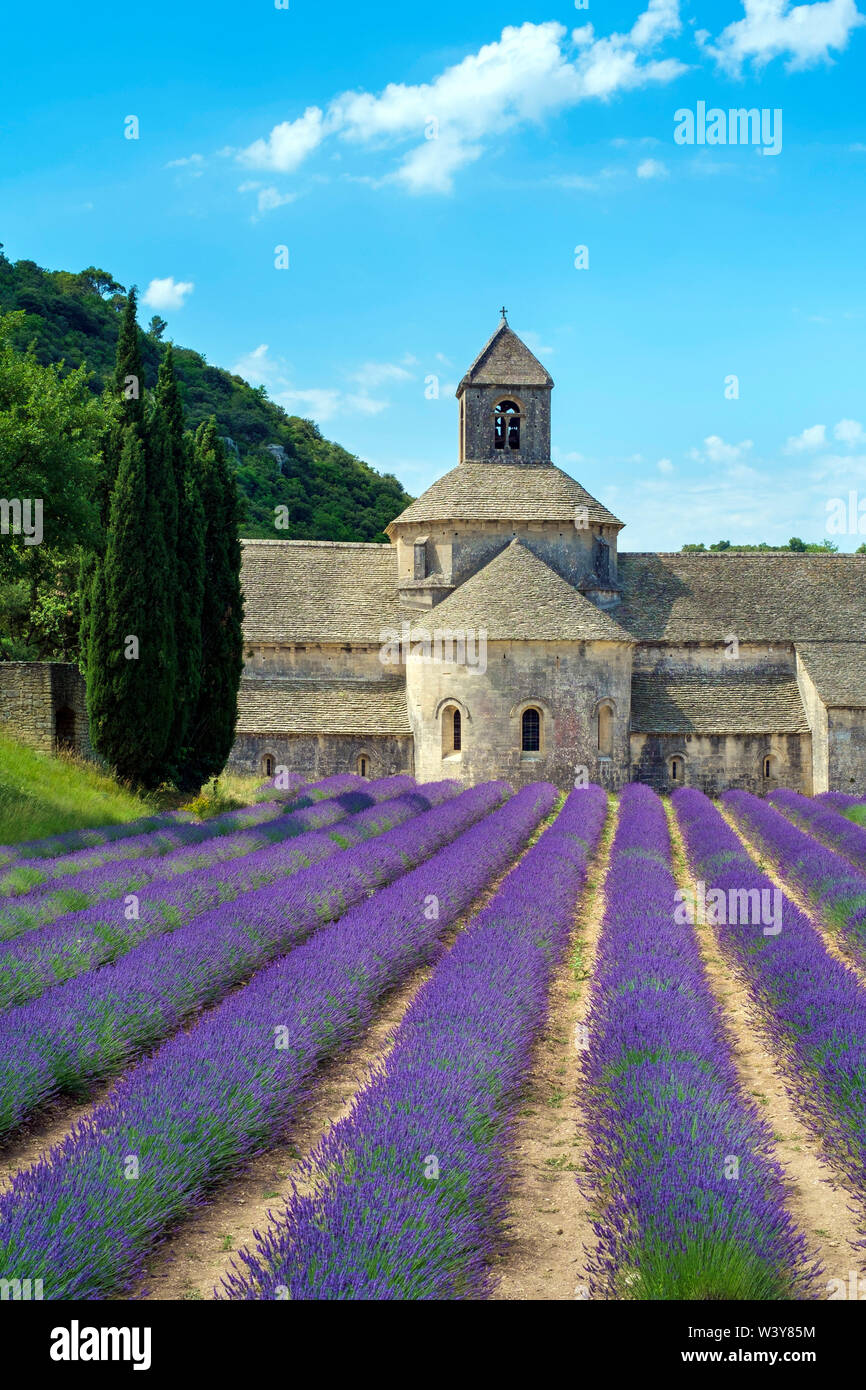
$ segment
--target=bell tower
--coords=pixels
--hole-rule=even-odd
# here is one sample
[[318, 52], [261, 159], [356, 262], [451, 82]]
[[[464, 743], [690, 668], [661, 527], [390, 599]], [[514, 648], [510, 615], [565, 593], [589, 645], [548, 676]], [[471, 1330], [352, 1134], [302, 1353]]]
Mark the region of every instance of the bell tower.
[[459, 384], [456, 394], [459, 402], [459, 463], [480, 463], [520, 465], [550, 465], [551, 393], [554, 383], [548, 372], [509, 326], [504, 307], [500, 324]]

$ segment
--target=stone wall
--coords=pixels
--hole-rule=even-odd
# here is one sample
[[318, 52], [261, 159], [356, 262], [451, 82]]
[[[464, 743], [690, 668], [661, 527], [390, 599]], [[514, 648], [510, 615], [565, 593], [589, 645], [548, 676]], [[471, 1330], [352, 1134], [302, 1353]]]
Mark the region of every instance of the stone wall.
[[48, 753], [55, 753], [65, 747], [83, 757], [93, 757], [88, 732], [85, 681], [75, 665], [64, 663], [32, 662], [0, 663], [0, 730], [12, 737]]
[[265, 775], [263, 760], [266, 755], [274, 757], [276, 766], [283, 766], [312, 780], [316, 780], [340, 773], [359, 773], [359, 759], [367, 757], [366, 776], [376, 778], [401, 773], [414, 774], [414, 760], [411, 736], [287, 735], [277, 736], [270, 734], [242, 733], [237, 736], [227, 767], [232, 771]]
[[[777, 787], [789, 787], [809, 796], [812, 792], [811, 734], [710, 735], [686, 734], [631, 734], [631, 775], [633, 780], [646, 783], [664, 794], [680, 785], [695, 787], [714, 797], [729, 787], [741, 788], [763, 796]], [[670, 759], [675, 756], [683, 758], [683, 782], [675, 781], [671, 774]], [[768, 754], [773, 758], [773, 775], [769, 778], [763, 777], [763, 761]]]
[[[485, 670], [410, 656], [406, 668], [410, 719], [415, 737], [417, 775], [424, 781], [449, 776], [471, 785], [493, 778], [506, 778], [516, 786], [545, 779], [566, 790], [573, 786], [577, 768], [586, 767], [590, 779], [615, 788], [629, 777], [630, 649], [626, 644], [598, 642], [488, 642]], [[611, 700], [614, 712], [612, 754], [608, 759], [598, 757], [596, 713], [600, 701]], [[521, 753], [521, 723], [523, 711], [531, 705], [541, 712], [541, 747], [538, 753]], [[451, 754], [443, 735], [443, 723], [454, 706], [461, 711], [461, 751]]]
[[[812, 774], [813, 794], [818, 794], [830, 789], [829, 773], [829, 748], [828, 711], [821, 699], [810, 675], [798, 653], [796, 664], [797, 681], [804, 709], [812, 734]], [[843, 790], [848, 788], [834, 786], [834, 789]]]
[[[508, 521], [474, 521], [447, 523], [426, 523], [419, 529], [418, 525], [395, 527], [398, 580], [401, 584], [414, 579], [414, 542], [422, 530], [427, 539], [426, 550], [428, 574], [459, 584], [476, 573], [509, 545], [516, 535], [535, 554], [571, 584], [576, 584], [593, 566], [593, 536], [603, 534], [610, 548], [610, 575], [615, 580], [617, 571], [617, 527], [596, 525], [580, 529], [567, 522], [533, 522], [516, 524]], [[448, 590], [444, 588], [440, 596], [434, 595], [434, 602], [447, 596]]]
[[866, 710], [859, 708], [831, 708], [826, 711], [828, 744], [828, 789], [856, 794], [866, 794]]
[[394, 668], [380, 659], [381, 647], [361, 644], [251, 644], [244, 646], [245, 667], [243, 677], [325, 679], [355, 679], [368, 681], [393, 676]]

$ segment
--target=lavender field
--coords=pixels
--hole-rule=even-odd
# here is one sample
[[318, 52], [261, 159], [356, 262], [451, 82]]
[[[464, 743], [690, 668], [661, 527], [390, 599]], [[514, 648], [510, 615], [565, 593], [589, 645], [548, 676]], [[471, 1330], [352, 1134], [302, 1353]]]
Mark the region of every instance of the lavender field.
[[717, 803], [691, 788], [664, 799], [637, 783], [614, 796], [597, 787], [480, 785], [344, 776], [261, 788], [254, 806], [203, 822], [179, 814], [0, 848], [0, 1276], [13, 1298], [262, 1301], [343, 1300], [830, 1300], [866, 1296], [866, 830], [847, 814], [856, 800], [728, 792]]

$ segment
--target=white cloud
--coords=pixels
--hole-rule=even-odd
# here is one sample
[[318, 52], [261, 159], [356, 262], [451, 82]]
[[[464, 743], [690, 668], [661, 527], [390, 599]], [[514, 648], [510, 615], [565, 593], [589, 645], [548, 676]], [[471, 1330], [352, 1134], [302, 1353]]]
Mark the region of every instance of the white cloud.
[[545, 344], [540, 334], [532, 330], [527, 330], [522, 329], [515, 330], [533, 354], [542, 359], [554, 355], [555, 349], [551, 346]]
[[714, 44], [706, 44], [707, 50], [727, 72], [739, 74], [745, 61], [751, 60], [756, 68], [764, 66], [777, 56], [786, 56], [788, 70], [802, 69], [821, 61], [830, 62], [830, 49], [843, 50], [852, 31], [865, 22], [853, 0], [820, 0], [816, 3], [791, 6], [788, 0], [743, 0], [744, 17], [727, 26]]
[[374, 388], [387, 382], [393, 382], [411, 380], [413, 375], [404, 367], [397, 364], [384, 362], [367, 362], [360, 368], [350, 374], [350, 379], [355, 382], [364, 389]]
[[197, 167], [201, 166], [205, 163], [204, 156], [199, 153], [195, 153], [187, 157], [183, 157], [167, 162], [164, 168], [175, 168], [193, 166]]
[[257, 198], [257, 208], [259, 215], [263, 214], [293, 201], [297, 197], [295, 193], [280, 194], [276, 187], [270, 186], [260, 189]]
[[168, 311], [182, 308], [186, 299], [194, 290], [194, 282], [176, 282], [171, 276], [162, 279], [158, 278], [151, 280], [141, 299], [142, 304], [160, 311]]
[[637, 168], [637, 176], [641, 179], [646, 179], [663, 178], [667, 176], [668, 170], [666, 166], [660, 161], [649, 158], [640, 163]]
[[323, 388], [298, 386], [294, 381], [292, 369], [284, 360], [272, 357], [267, 344], [261, 344], [253, 350], [241, 357], [232, 368], [232, 372], [257, 386], [264, 386], [270, 398], [291, 413], [311, 416], [321, 422], [338, 415], [357, 414], [373, 416], [388, 408], [389, 401], [371, 397], [365, 388], [369, 381], [364, 379], [364, 367], [349, 375], [349, 379], [361, 386], [359, 391], [345, 392], [337, 386]]
[[712, 435], [704, 438], [704, 450], [692, 449], [689, 456], [697, 462], [706, 462], [731, 465], [740, 462], [745, 454], [753, 448], [752, 440], [744, 440], [737, 444], [726, 443], [720, 436]]
[[564, 25], [554, 21], [506, 26], [499, 37], [445, 70], [430, 82], [413, 85], [392, 82], [379, 94], [355, 90], [335, 97], [325, 110], [310, 106], [300, 118], [275, 125], [266, 139], [258, 139], [236, 155], [248, 166], [290, 173], [328, 137], [375, 149], [410, 140], [412, 147], [382, 182], [397, 182], [411, 193], [449, 193], [456, 173], [485, 154], [485, 140], [591, 99], [607, 100], [618, 92], [669, 82], [687, 68], [677, 60], [647, 57], [660, 41], [680, 31], [678, 0], [651, 0], [646, 11], [639, 16], [630, 33], [597, 37], [589, 24], [568, 34]]
[[850, 447], [855, 447], [866, 442], [866, 433], [861, 423], [855, 420], [843, 419], [834, 426], [834, 438]]
[[799, 436], [789, 437], [785, 446], [785, 453], [799, 453], [821, 448], [826, 445], [826, 427], [822, 424], [817, 424], [813, 426], [805, 428]]
[[674, 466], [672, 462], [669, 458], [663, 458], [657, 461], [657, 467], [660, 472], [664, 474], [671, 474], [674, 470]]
[[236, 155], [239, 161], [253, 167], [284, 173], [293, 172], [321, 142], [325, 133], [323, 113], [318, 107], [309, 107], [301, 117], [293, 121], [285, 121], [274, 127], [266, 140], [260, 138]]

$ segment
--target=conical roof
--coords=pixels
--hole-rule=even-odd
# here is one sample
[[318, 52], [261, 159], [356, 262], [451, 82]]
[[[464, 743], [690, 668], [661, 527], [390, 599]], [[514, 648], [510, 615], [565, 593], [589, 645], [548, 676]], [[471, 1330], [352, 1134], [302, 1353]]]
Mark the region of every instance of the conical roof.
[[468, 385], [522, 386], [553, 387], [554, 382], [544, 367], [503, 318], [495, 332], [481, 351], [459, 384], [456, 394], [458, 398]]
[[553, 570], [516, 537], [504, 550], [432, 610], [437, 629], [484, 631], [489, 641], [505, 640], [602, 641], [631, 642], [630, 636], [607, 614], [600, 610]]
[[390, 536], [392, 526], [405, 523], [420, 525], [437, 522], [494, 520], [521, 522], [536, 521], [575, 524], [578, 508], [585, 509], [587, 523], [622, 526], [621, 522], [569, 475], [554, 465], [522, 466], [463, 462], [437, 480], [385, 529]]

